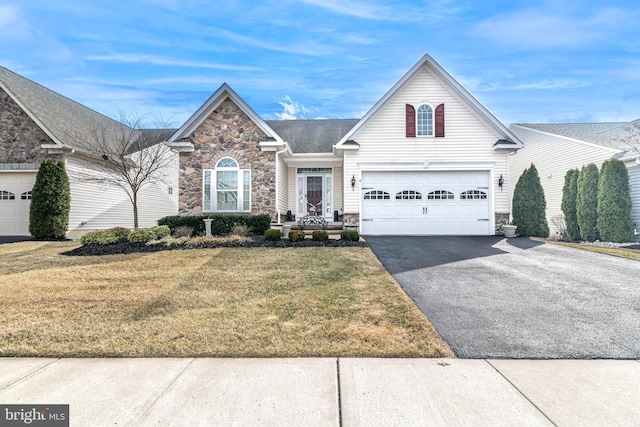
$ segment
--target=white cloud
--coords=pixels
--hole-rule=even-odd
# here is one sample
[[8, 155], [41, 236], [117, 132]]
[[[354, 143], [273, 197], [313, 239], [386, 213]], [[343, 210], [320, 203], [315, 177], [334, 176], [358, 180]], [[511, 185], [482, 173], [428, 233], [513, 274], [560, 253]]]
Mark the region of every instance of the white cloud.
[[485, 38], [502, 45], [524, 48], [548, 49], [562, 47], [586, 46], [600, 40], [607, 40], [611, 30], [618, 28], [626, 19], [624, 11], [616, 9], [606, 9], [594, 10], [587, 14], [570, 11], [555, 10], [552, 5], [548, 4], [538, 10], [534, 8], [493, 16], [474, 26], [471, 31], [474, 36]]
[[17, 7], [10, 5], [0, 5], [0, 28], [7, 27], [11, 24], [14, 24], [18, 19], [19, 12]]
[[257, 67], [243, 66], [224, 64], [209, 62], [202, 62], [165, 58], [151, 55], [133, 54], [111, 54], [109, 55], [89, 55], [84, 59], [91, 61], [119, 62], [128, 63], [147, 63], [155, 65], [172, 66], [194, 68], [201, 68], [227, 70], [238, 71], [258, 71], [263, 68]]
[[321, 8], [337, 14], [363, 19], [382, 21], [410, 21], [414, 22], [421, 21], [425, 19], [436, 20], [440, 20], [444, 19], [451, 14], [456, 12], [456, 8], [449, 8], [449, 0], [433, 0], [429, 2], [429, 6], [419, 5], [413, 8], [407, 3], [402, 3], [396, 6], [388, 2], [381, 4], [375, 1], [345, 0], [302, 0], [303, 3]]
[[259, 39], [238, 34], [227, 30], [211, 29], [211, 31], [215, 32], [219, 37], [248, 46], [274, 51], [312, 56], [323, 56], [337, 53], [337, 48], [330, 46], [321, 44], [314, 41], [308, 41], [301, 43], [293, 43], [290, 39], [285, 43], [269, 42]]
[[279, 113], [274, 113], [277, 118], [281, 120], [290, 120], [303, 119], [308, 112], [304, 105], [292, 100], [288, 95], [284, 95], [278, 102], [283, 108], [283, 112]]

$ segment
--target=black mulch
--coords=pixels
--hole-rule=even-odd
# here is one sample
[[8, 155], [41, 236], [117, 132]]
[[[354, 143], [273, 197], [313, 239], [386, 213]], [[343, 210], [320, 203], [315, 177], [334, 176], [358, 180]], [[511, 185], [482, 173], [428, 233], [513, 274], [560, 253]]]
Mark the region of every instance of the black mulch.
[[299, 247], [364, 247], [368, 246], [365, 241], [329, 240], [323, 242], [306, 239], [302, 241], [294, 242], [287, 239], [282, 239], [278, 241], [267, 241], [261, 236], [253, 236], [249, 242], [229, 242], [221, 243], [212, 241], [208, 242], [203, 242], [196, 247], [190, 246], [175, 245], [170, 247], [160, 244], [147, 245], [143, 243], [131, 243], [124, 241], [109, 245], [87, 244], [67, 252], [63, 252], [62, 255], [75, 256], [92, 256], [164, 251], [165, 250], [174, 250], [227, 247], [272, 247], [276, 248]]

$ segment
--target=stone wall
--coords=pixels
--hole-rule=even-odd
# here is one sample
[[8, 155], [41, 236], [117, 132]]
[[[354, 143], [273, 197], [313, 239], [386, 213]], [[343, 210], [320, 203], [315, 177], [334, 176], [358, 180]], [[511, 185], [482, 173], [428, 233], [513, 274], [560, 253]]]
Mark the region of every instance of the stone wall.
[[497, 212], [494, 214], [495, 218], [495, 234], [498, 235], [502, 235], [503, 233], [503, 226], [509, 224], [510, 218], [510, 213], [499, 213]]
[[228, 97], [189, 137], [194, 146], [194, 152], [184, 152], [180, 154], [180, 181], [179, 214], [202, 214], [203, 169], [215, 169], [217, 161], [224, 157], [231, 157], [238, 162], [240, 169], [251, 169], [251, 214], [269, 213], [273, 217], [275, 213], [275, 187], [276, 183], [275, 166], [275, 152], [260, 152], [259, 142], [266, 139], [266, 134], [234, 103]]
[[53, 144], [53, 142], [48, 136], [20, 107], [4, 90], [0, 89], [0, 163], [39, 163], [47, 157], [46, 151], [40, 148], [41, 144]]

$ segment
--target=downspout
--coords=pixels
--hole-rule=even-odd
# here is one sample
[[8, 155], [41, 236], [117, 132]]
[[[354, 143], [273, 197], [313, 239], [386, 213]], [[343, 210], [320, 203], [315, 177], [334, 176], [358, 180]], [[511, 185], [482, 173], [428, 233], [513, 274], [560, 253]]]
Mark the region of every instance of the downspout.
[[508, 193], [507, 197], [509, 202], [508, 206], [509, 208], [509, 224], [511, 224], [511, 220], [512, 218], [511, 214], [512, 210], [512, 200], [510, 196], [511, 174], [511, 169], [509, 159], [509, 157], [514, 155], [516, 154], [518, 150], [513, 150], [508, 152], [506, 156], [507, 168], [507, 184], [506, 189]]
[[276, 175], [275, 192], [275, 198], [277, 217], [277, 223], [280, 224], [281, 222], [281, 214], [279, 202], [279, 154], [283, 153], [287, 151], [287, 147], [285, 144], [285, 148], [280, 151], [276, 151], [275, 158], [276, 166], [275, 177]]

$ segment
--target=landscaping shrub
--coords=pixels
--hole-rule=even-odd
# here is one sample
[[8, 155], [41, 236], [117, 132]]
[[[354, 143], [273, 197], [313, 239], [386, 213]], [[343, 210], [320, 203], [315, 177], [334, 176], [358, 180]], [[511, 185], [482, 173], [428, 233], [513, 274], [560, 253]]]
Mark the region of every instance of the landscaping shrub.
[[281, 231], [277, 229], [270, 229], [265, 231], [264, 236], [265, 240], [272, 241], [277, 241], [281, 239]]
[[233, 235], [245, 237], [249, 235], [249, 231], [250, 231], [249, 227], [245, 225], [237, 225], [233, 226], [231, 234]]
[[245, 226], [255, 234], [262, 234], [270, 228], [271, 218], [269, 214], [249, 215], [223, 214], [212, 214], [208, 215], [198, 215], [184, 216], [180, 215], [164, 217], [158, 220], [158, 225], [167, 225], [171, 230], [173, 234], [178, 227], [190, 227], [196, 234], [205, 232], [205, 226], [203, 219], [209, 218], [213, 220], [211, 224], [213, 235], [224, 235], [233, 233], [233, 227], [238, 225]]
[[598, 239], [599, 235], [597, 227], [597, 213], [599, 173], [596, 165], [592, 163], [582, 167], [577, 180], [577, 187], [576, 208], [577, 218], [581, 239], [588, 241], [594, 241]]
[[150, 229], [144, 228], [139, 228], [131, 231], [128, 237], [128, 241], [131, 243], [146, 243], [155, 240], [155, 235]]
[[173, 231], [172, 235], [177, 238], [186, 237], [191, 237], [193, 233], [193, 229], [192, 227], [184, 226], [180, 226], [173, 230]]
[[580, 230], [578, 225], [576, 204], [577, 198], [577, 182], [580, 171], [577, 169], [572, 169], [566, 172], [561, 205], [562, 212], [563, 211], [567, 237], [571, 240], [580, 240]]
[[522, 236], [531, 236], [547, 238], [549, 235], [549, 227], [546, 218], [546, 202], [543, 189], [541, 184], [537, 170], [532, 163], [530, 168], [526, 169], [520, 177], [516, 185], [512, 202], [513, 208], [513, 225], [517, 226], [518, 234]]
[[327, 241], [329, 237], [328, 232], [324, 230], [314, 230], [312, 233], [312, 240], [317, 241]]
[[85, 233], [81, 236], [80, 241], [83, 245], [93, 243], [102, 245], [113, 244], [128, 238], [130, 232], [129, 229], [122, 227], [116, 227], [111, 229], [101, 230], [97, 230]]
[[142, 228], [136, 229], [130, 232], [128, 238], [129, 242], [134, 243], [147, 243], [156, 240], [160, 240], [171, 235], [171, 232], [168, 226], [163, 225], [161, 226], [156, 226], [149, 228]]
[[607, 241], [621, 243], [633, 241], [633, 223], [631, 217], [631, 201], [628, 172], [624, 162], [617, 159], [611, 159], [606, 161], [602, 165], [598, 187], [597, 216], [597, 228], [601, 239]]
[[68, 228], [70, 205], [70, 193], [68, 176], [63, 162], [54, 163], [51, 159], [46, 159], [41, 165], [36, 176], [36, 180], [31, 195], [29, 232], [35, 239], [60, 239], [65, 237]]
[[293, 230], [291, 231], [290, 231], [288, 236], [290, 241], [295, 242], [305, 239], [305, 235], [304, 231], [300, 230]]
[[359, 235], [358, 231], [354, 230], [345, 230], [341, 232], [341, 240], [359, 241]]

